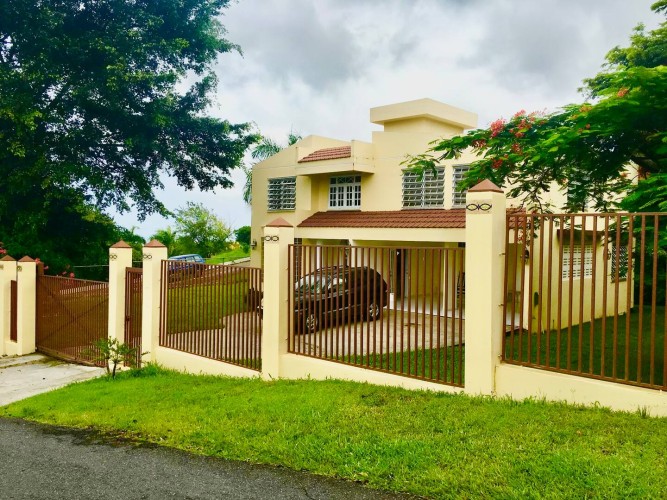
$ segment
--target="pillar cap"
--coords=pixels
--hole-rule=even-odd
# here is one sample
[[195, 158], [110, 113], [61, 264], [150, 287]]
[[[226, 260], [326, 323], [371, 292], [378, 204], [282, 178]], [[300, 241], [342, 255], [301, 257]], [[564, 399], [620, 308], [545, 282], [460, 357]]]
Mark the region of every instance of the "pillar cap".
[[294, 227], [290, 223], [281, 217], [279, 217], [268, 223], [265, 227]]
[[152, 240], [143, 246], [146, 248], [166, 248], [166, 246], [162, 243], [159, 241], [155, 239]]
[[18, 261], [20, 262], [36, 262], [32, 258], [26, 255], [27, 256], [25, 256]]
[[477, 184], [473, 187], [468, 190], [468, 192], [490, 192], [505, 193], [500, 188], [491, 181], [486, 179]]
[[0, 259], [0, 261], [14, 261], [16, 260], [12, 257], [8, 255], [7, 255]]
[[121, 240], [119, 241], [110, 247], [110, 248], [114, 249], [123, 248], [132, 248], [130, 245], [123, 240]]

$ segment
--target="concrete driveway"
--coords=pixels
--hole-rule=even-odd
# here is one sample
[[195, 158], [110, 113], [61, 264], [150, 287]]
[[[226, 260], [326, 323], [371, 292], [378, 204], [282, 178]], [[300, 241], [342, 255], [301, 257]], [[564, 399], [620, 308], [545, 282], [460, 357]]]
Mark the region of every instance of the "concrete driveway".
[[102, 375], [105, 372], [103, 368], [84, 366], [62, 362], [39, 354], [34, 354], [25, 356], [0, 358], [0, 406], [5, 405], [38, 394], [62, 387], [73, 382], [82, 381]]

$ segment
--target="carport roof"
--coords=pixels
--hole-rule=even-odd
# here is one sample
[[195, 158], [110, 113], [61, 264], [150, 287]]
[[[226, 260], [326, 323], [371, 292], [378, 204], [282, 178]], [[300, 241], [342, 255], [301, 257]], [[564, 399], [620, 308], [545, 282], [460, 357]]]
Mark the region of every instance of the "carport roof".
[[[466, 209], [425, 209], [386, 211], [334, 211], [318, 212], [303, 220], [297, 227], [304, 228], [432, 228], [457, 229], [466, 227]], [[523, 213], [524, 209], [508, 208], [507, 213]]]
[[422, 210], [373, 211], [336, 211], [318, 212], [302, 221], [297, 227], [332, 227], [381, 228], [465, 228], [465, 222], [466, 216], [465, 209], [453, 209], [449, 210], [439, 209], [424, 209]]

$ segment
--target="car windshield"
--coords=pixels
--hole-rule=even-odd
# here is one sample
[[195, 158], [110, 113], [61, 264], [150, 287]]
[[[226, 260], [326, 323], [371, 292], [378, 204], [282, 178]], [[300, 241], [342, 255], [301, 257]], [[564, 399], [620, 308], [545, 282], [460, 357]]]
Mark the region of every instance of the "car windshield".
[[311, 293], [319, 293], [327, 288], [331, 280], [331, 276], [327, 275], [315, 275], [311, 274], [300, 279], [295, 286], [295, 291], [300, 294]]

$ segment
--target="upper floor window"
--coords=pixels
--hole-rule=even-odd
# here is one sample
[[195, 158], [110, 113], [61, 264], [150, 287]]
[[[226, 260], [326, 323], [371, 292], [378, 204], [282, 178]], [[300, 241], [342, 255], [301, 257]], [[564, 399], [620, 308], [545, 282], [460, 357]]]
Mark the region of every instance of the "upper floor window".
[[284, 177], [282, 178], [273, 178], [268, 180], [268, 211], [295, 210], [296, 186], [296, 177]]
[[426, 170], [421, 178], [417, 173], [406, 171], [403, 175], [402, 192], [403, 208], [442, 208], [444, 204], [444, 167], [438, 167], [434, 173], [432, 170]]
[[459, 207], [457, 208], [465, 207], [466, 201], [466, 194], [467, 190], [460, 191], [458, 190], [459, 184], [463, 179], [466, 173], [470, 170], [470, 166], [468, 165], [453, 166], [452, 185], [452, 207]]
[[329, 195], [329, 209], [359, 209], [361, 205], [361, 175], [354, 176], [342, 176], [330, 178]]

